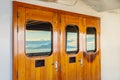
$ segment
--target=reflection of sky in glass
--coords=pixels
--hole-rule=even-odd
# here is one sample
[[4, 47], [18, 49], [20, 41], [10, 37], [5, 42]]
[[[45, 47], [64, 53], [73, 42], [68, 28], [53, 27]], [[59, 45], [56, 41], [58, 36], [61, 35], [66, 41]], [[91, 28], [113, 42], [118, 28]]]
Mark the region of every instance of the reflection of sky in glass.
[[77, 33], [67, 32], [67, 51], [77, 51]]
[[87, 51], [94, 50], [95, 50], [95, 35], [93, 34], [87, 34]]
[[26, 30], [26, 53], [36, 53], [47, 52], [51, 52], [51, 32], [49, 31], [42, 31], [38, 30], [40, 31], [36, 30]]

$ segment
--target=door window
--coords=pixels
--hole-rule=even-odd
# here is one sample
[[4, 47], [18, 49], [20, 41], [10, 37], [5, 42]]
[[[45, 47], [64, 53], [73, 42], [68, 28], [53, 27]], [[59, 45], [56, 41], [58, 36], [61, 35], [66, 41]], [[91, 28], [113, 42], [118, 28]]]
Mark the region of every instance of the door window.
[[79, 31], [77, 26], [75, 25], [67, 25], [66, 30], [66, 50], [67, 54], [72, 54], [70, 53], [75, 54], [78, 52], [78, 38], [79, 40], [78, 36], [79, 38], [78, 33], [79, 35], [78, 31]]
[[39, 56], [50, 55], [52, 52], [52, 27], [51, 23], [47, 22], [32, 20], [28, 20], [26, 24], [26, 55], [29, 56]]
[[96, 50], [96, 29], [91, 27], [88, 27], [87, 30], [87, 34], [86, 39], [87, 43], [86, 41], [87, 45], [87, 52], [95, 52]]

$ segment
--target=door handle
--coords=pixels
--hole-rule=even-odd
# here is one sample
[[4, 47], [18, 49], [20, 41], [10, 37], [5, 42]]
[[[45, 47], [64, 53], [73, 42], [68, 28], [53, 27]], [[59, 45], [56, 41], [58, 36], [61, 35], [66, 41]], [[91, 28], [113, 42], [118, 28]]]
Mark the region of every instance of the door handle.
[[81, 66], [83, 66], [84, 61], [82, 57], [79, 61]]
[[58, 71], [58, 61], [55, 61], [54, 65], [55, 71]]

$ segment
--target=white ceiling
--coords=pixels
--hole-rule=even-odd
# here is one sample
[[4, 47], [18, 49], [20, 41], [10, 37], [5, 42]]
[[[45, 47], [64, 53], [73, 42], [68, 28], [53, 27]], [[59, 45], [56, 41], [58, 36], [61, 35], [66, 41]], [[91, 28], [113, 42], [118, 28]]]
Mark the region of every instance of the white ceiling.
[[120, 0], [82, 0], [83, 2], [91, 7], [97, 11], [100, 11], [98, 12], [109, 10], [116, 9], [120, 8]]
[[81, 1], [89, 6], [93, 9], [99, 12], [110, 11], [108, 12], [116, 13], [120, 13], [120, 0], [40, 0], [43, 1], [52, 2], [56, 2], [68, 5], [73, 5], [71, 6], [75, 5], [75, 4], [80, 2]]
[[108, 12], [113, 13], [120, 14], [120, 8], [112, 10], [108, 10]]

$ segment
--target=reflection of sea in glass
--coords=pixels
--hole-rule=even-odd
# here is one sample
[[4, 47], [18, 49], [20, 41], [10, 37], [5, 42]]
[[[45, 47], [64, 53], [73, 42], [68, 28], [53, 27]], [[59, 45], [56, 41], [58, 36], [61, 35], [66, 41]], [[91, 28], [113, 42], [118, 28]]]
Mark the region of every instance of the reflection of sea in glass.
[[87, 34], [87, 51], [95, 50], [95, 35], [93, 34]]
[[46, 31], [34, 30], [26, 30], [26, 53], [38, 53], [47, 52], [51, 52], [51, 32], [50, 31]]
[[67, 51], [77, 51], [77, 33], [73, 32], [67, 32]]

